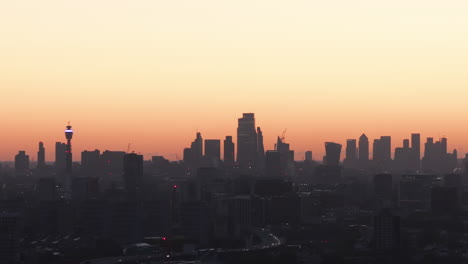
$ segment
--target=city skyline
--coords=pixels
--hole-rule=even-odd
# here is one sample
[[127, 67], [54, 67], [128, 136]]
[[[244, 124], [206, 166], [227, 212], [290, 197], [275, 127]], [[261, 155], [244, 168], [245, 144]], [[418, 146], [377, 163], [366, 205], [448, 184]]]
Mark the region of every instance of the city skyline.
[[[435, 137], [422, 135], [418, 132], [414, 132], [401, 138], [401, 140], [396, 140], [393, 135], [369, 137], [364, 133], [359, 137], [346, 137], [345, 142], [329, 140], [322, 142], [322, 148], [314, 149], [297, 150], [293, 145], [291, 146], [295, 153], [295, 160], [305, 160], [307, 151], [312, 151], [314, 160], [321, 161], [326, 154], [326, 146], [327, 142], [339, 143], [343, 148], [341, 152], [340, 161], [344, 161], [351, 150], [346, 148], [350, 141], [354, 141], [353, 146], [356, 150], [355, 157], [352, 159], [360, 160], [361, 155], [359, 154], [361, 149], [356, 143], [363, 137], [367, 137], [370, 144], [366, 146], [370, 160], [375, 159], [374, 154], [374, 150], [377, 146], [375, 144], [380, 142], [384, 138], [388, 138], [388, 142], [387, 151], [390, 151], [390, 157], [392, 160], [398, 149], [413, 141], [416, 135], [419, 137], [417, 145], [421, 154], [418, 154], [421, 159], [424, 157], [425, 145], [426, 140], [430, 138], [434, 141], [438, 141], [442, 139], [448, 140], [446, 135]], [[235, 146], [235, 155], [238, 155], [237, 148], [237, 142], [231, 133], [219, 138], [206, 138], [202, 131], [197, 130], [196, 135], [196, 140], [192, 142], [192, 146], [196, 145], [197, 158], [194, 160], [200, 159], [207, 154], [203, 146], [210, 142], [216, 141], [220, 152], [218, 157], [224, 157], [224, 147], [220, 142], [226, 137], [230, 137]], [[174, 158], [157, 152], [147, 153], [143, 153], [137, 149], [133, 143], [128, 143], [127, 148], [119, 149], [100, 148], [96, 147], [87, 149], [72, 150], [76, 153], [98, 150], [102, 151], [106, 150], [113, 151], [126, 151], [130, 153], [137, 153], [143, 156], [145, 160], [150, 160], [154, 156], [163, 156], [169, 160], [176, 161], [183, 160], [186, 149], [184, 146], [178, 153], [174, 153]], [[55, 149], [57, 148], [56, 144], [61, 143], [63, 149], [67, 147], [64, 139], [56, 141], [49, 149], [43, 141], [39, 141], [39, 149], [46, 161], [50, 163], [57, 161], [57, 155]], [[19, 151], [24, 151], [31, 156], [31, 161], [39, 161], [39, 153], [35, 154], [34, 149], [30, 151], [23, 149], [18, 149], [13, 154], [13, 160], [0, 160], [1, 161], [14, 161], [14, 156]], [[458, 149], [449, 141], [445, 151], [451, 154], [453, 150], [457, 150], [459, 159], [466, 157], [462, 149]], [[243, 113], [243, 118], [239, 118], [239, 122], [247, 116], [252, 115], [253, 121], [252, 128], [256, 128], [253, 130], [255, 141], [257, 136], [255, 131], [259, 132], [263, 134], [260, 128], [255, 126], [255, 113]], [[263, 140], [262, 143], [263, 155], [270, 150], [276, 150], [276, 143], [271, 143], [272, 146], [263, 148]], [[289, 137], [285, 137], [287, 130], [284, 130], [281, 135], [276, 135], [277, 141], [281, 136], [282, 140], [287, 139], [287, 141], [295, 141]], [[79, 155], [75, 155], [74, 162], [81, 161]], [[72, 131], [69, 123], [66, 131]], [[182, 143], [186, 146], [189, 143]], [[266, 142], [266, 146], [271, 145]]]

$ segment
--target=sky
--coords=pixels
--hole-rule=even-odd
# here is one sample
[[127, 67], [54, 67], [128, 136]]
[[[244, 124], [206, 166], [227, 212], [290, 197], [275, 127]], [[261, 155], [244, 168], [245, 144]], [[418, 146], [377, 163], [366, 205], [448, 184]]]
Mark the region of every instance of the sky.
[[276, 137], [286, 129], [286, 140], [297, 153], [296, 159], [302, 159], [304, 150], [313, 150], [315, 159], [322, 160], [325, 140], [345, 144], [347, 138], [357, 138], [364, 132], [372, 139], [391, 134], [393, 148], [402, 146], [402, 140], [414, 132], [421, 133], [423, 143], [426, 137], [448, 137], [450, 149], [457, 148], [461, 158], [468, 149], [468, 0], [400, 0], [386, 1], [364, 0], [294, 0], [290, 1], [260, 0], [221, 1], [217, 0], [98, 0], [65, 1], [61, 0], [16, 0], [0, 1], [0, 160], [13, 160], [18, 150], [24, 150], [37, 160], [38, 141], [45, 142], [47, 160], [53, 161], [55, 141], [65, 141], [63, 132], [69, 120], [75, 130], [73, 142], [74, 159], [79, 161], [81, 150], [126, 150], [130, 142], [130, 150], [144, 155], [147, 159], [154, 155], [162, 155], [171, 160], [181, 159], [183, 148], [189, 146], [198, 130], [205, 139], [222, 139], [227, 135], [236, 135], [237, 119], [245, 112], [255, 112], [257, 124], [264, 130], [265, 149], [272, 149]]

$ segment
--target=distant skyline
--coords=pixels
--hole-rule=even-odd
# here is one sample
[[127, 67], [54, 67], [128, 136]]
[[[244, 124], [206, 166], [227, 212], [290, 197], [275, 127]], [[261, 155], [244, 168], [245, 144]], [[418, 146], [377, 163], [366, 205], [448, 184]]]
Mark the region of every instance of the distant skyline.
[[324, 142], [329, 141], [345, 145], [348, 138], [357, 139], [365, 132], [371, 144], [374, 138], [392, 135], [392, 151], [413, 133], [420, 133], [422, 149], [427, 137], [447, 136], [450, 152], [456, 147], [460, 159], [468, 149], [467, 101], [468, 87], [468, 1], [460, 0], [444, 1], [426, 0], [402, 1], [343, 0], [321, 1], [246, 1], [187, 0], [161, 1], [146, 0], [136, 1], [111, 0], [93, 1], [41, 1], [25, 0], [0, 3], [0, 142], [0, 161], [11, 161], [19, 150], [24, 150], [36, 161], [38, 142], [44, 142], [47, 161], [53, 161], [55, 141], [65, 142], [63, 130], [69, 120], [75, 130], [73, 142], [74, 160], [79, 160], [82, 150], [126, 150], [129, 142], [132, 150], [145, 156], [162, 155], [171, 160], [182, 159], [182, 150], [194, 139], [196, 131], [200, 131], [205, 139], [223, 139], [227, 135], [236, 136], [237, 120], [242, 113], [253, 112], [264, 134], [265, 150], [272, 149], [278, 135], [287, 129], [286, 140], [296, 152], [296, 159], [302, 159], [304, 151], [313, 150], [314, 160], [321, 160], [324, 153]]

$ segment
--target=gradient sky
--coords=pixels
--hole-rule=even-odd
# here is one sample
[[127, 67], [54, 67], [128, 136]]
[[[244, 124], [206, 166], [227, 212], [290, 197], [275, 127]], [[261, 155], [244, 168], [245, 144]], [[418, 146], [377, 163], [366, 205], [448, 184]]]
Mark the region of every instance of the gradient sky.
[[358, 138], [363, 131], [372, 139], [391, 134], [395, 148], [412, 132], [420, 132], [423, 138], [447, 135], [450, 149], [457, 148], [462, 153], [468, 150], [468, 0], [395, 0], [391, 1], [307, 0], [286, 1], [262, 0], [184, 0], [98, 0], [65, 1], [61, 0], [0, 1], [0, 160], [12, 160], [19, 149], [26, 150], [35, 160], [38, 141], [44, 141], [48, 160], [53, 160], [54, 142], [64, 140], [63, 130], [69, 119], [75, 130], [73, 158], [79, 160], [82, 149], [126, 150], [128, 143], [132, 143], [131, 149], [146, 156], [163, 155], [172, 160], [182, 156], [182, 149], [190, 144], [198, 129], [206, 140], [236, 134], [237, 120], [244, 112], [254, 112], [265, 136], [265, 149], [272, 149], [275, 138], [287, 127], [286, 139], [301, 159], [305, 150], [314, 150], [314, 159], [322, 159], [325, 140], [345, 144], [346, 138]]

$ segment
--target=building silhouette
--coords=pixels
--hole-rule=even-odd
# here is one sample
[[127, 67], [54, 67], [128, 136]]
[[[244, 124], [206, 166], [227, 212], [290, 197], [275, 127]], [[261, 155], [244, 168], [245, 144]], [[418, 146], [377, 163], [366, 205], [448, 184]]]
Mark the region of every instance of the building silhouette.
[[308, 162], [312, 162], [313, 160], [313, 152], [311, 151], [306, 151], [305, 154], [305, 161]]
[[204, 141], [205, 145], [205, 159], [209, 166], [218, 167], [221, 158], [220, 141], [221, 140], [213, 139], [207, 139]]
[[138, 155], [134, 153], [129, 154], [125, 154], [123, 158], [123, 176], [125, 187], [126, 192], [130, 200], [131, 199], [136, 199], [138, 194], [141, 189], [142, 180], [143, 176], [143, 155]]
[[65, 172], [66, 168], [66, 157], [67, 145], [64, 143], [60, 142], [56, 142], [55, 147], [55, 167], [56, 171], [60, 174]]
[[255, 127], [255, 118], [253, 113], [244, 113], [242, 118], [238, 118], [237, 139], [237, 162], [241, 170], [245, 172], [249, 171], [252, 169], [256, 168], [257, 156], [257, 135]]
[[337, 143], [331, 142], [325, 142], [326, 155], [325, 158], [325, 165], [330, 166], [339, 166], [340, 164], [340, 158], [342, 145]]
[[264, 169], [265, 163], [265, 154], [263, 138], [263, 133], [260, 127], [257, 127], [257, 153], [258, 157], [257, 158], [257, 162], [258, 170], [261, 171]]
[[421, 139], [420, 134], [416, 133], [412, 133], [414, 134], [411, 134], [411, 142], [412, 156], [413, 154], [412, 161], [412, 166], [411, 164], [412, 169], [417, 170], [419, 170], [421, 165], [420, 166], [421, 160]]
[[359, 139], [359, 147], [358, 152], [359, 166], [364, 169], [368, 167], [369, 159], [369, 142], [368, 137], [364, 134], [362, 134]]
[[29, 156], [28, 154], [27, 156], [25, 151], [19, 151], [17, 155], [15, 157], [15, 171], [16, 175], [20, 176], [24, 176], [28, 174], [29, 170]]
[[81, 166], [83, 173], [89, 175], [97, 173], [102, 171], [102, 169], [103, 163], [101, 158], [100, 151], [96, 149], [96, 150], [92, 151], [88, 151], [86, 150], [81, 152]]
[[39, 148], [37, 156], [38, 158], [37, 168], [44, 168], [46, 164], [45, 163], [45, 150], [43, 142], [39, 142]]
[[226, 167], [227, 168], [232, 168], [235, 162], [235, 158], [234, 153], [235, 146], [232, 140], [232, 136], [226, 136], [225, 140], [224, 141], [224, 164]]
[[344, 166], [347, 167], [353, 168], [357, 167], [357, 160], [358, 162], [357, 155], [357, 143], [355, 139], [348, 139], [347, 141], [346, 152], [346, 156], [344, 160]]

